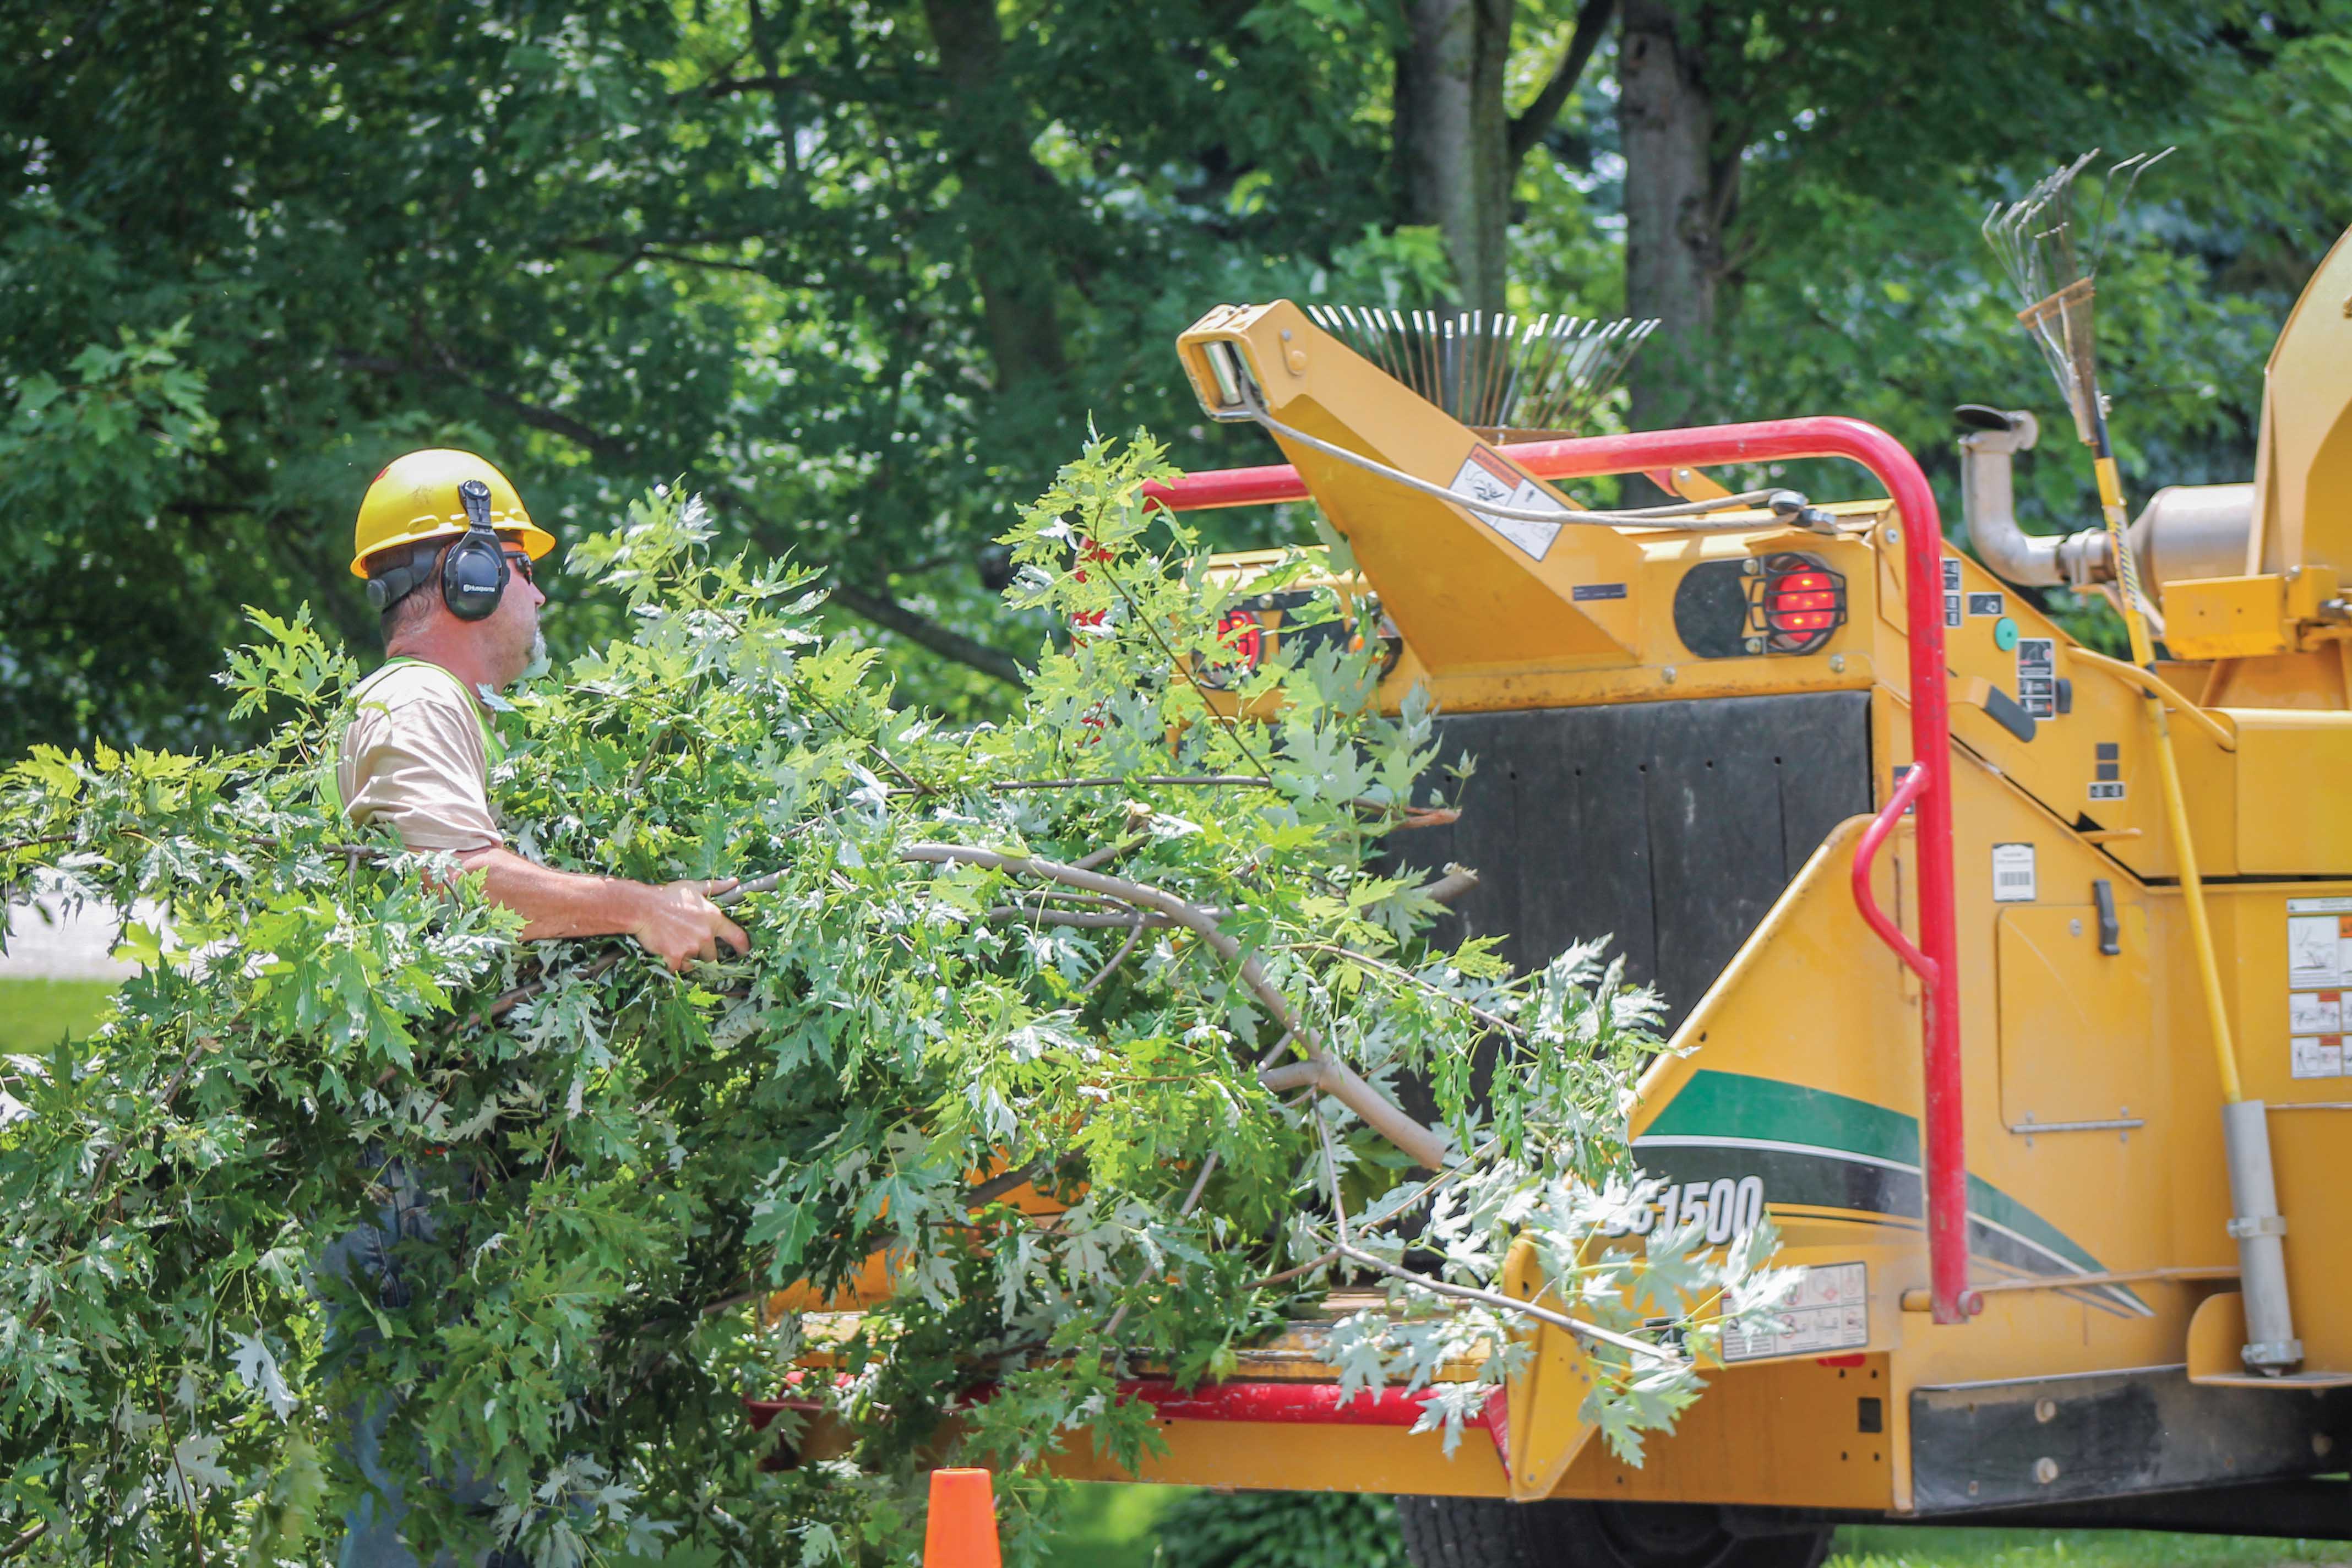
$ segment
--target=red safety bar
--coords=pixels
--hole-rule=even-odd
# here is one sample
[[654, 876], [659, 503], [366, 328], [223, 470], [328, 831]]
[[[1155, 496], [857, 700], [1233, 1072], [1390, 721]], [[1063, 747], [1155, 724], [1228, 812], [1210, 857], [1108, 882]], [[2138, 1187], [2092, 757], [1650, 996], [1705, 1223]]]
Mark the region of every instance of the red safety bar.
[[[1950, 743], [1941, 582], [1942, 538], [1938, 509], [1924, 474], [1911, 454], [1889, 434], [1858, 419], [1822, 416], [1503, 446], [1500, 453], [1536, 477], [1549, 479], [1833, 457], [1855, 460], [1886, 488], [1900, 514], [1907, 576], [1908, 682], [1913, 758], [1919, 764], [1890, 795], [1864, 844], [1873, 853], [1906, 806], [1916, 805], [1920, 943], [1914, 947], [1867, 897], [1868, 856], [1858, 850], [1855, 889], [1864, 920], [1920, 976], [1925, 993], [1923, 1152], [1933, 1317], [1939, 1323], [1964, 1322], [1969, 1317], [1967, 1202], [1948, 757]], [[1274, 466], [1192, 474], [1147, 492], [1174, 511], [1306, 500], [1310, 494], [1293, 466]]]
[[[1410, 1393], [1394, 1387], [1345, 1396], [1335, 1383], [1207, 1382], [1187, 1390], [1166, 1379], [1132, 1379], [1117, 1384], [1121, 1397], [1150, 1403], [1160, 1419], [1294, 1425], [1412, 1427], [1422, 1419], [1424, 1404], [1436, 1391], [1427, 1387]], [[823, 1404], [792, 1391], [780, 1399], [743, 1399], [754, 1431], [764, 1431], [780, 1413], [790, 1409], [810, 1416], [822, 1413]], [[1470, 1424], [1486, 1430], [1507, 1468], [1507, 1402], [1503, 1388], [1493, 1388]], [[976, 1405], [994, 1397], [995, 1384], [983, 1384], [967, 1391], [960, 1404]], [[798, 1384], [801, 1374], [795, 1371], [787, 1383]]]

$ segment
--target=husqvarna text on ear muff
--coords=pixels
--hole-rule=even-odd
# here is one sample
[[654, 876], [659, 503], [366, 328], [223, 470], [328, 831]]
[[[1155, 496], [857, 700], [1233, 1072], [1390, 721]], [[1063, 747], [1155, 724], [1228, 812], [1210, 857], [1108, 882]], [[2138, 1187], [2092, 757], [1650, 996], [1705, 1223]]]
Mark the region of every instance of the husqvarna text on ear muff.
[[467, 531], [444, 554], [441, 574], [442, 596], [449, 612], [463, 621], [479, 621], [496, 612], [511, 574], [500, 541], [490, 523], [490, 492], [486, 483], [470, 478], [458, 484], [458, 495], [467, 521]]

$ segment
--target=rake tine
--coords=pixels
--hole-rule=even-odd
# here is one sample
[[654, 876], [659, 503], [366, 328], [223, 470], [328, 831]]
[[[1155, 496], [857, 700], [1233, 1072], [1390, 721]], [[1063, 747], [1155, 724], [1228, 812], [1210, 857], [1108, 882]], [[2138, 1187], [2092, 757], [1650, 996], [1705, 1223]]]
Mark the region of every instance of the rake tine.
[[1513, 346], [1508, 374], [1503, 389], [1501, 414], [1505, 421], [1516, 425], [1521, 384], [1532, 358], [1532, 353], [1541, 342], [1549, 316], [1548, 312], [1538, 316], [1523, 333], [1519, 333]]
[[1556, 319], [1543, 346], [1542, 355], [1531, 382], [1529, 395], [1534, 402], [1528, 423], [1538, 429], [1559, 427], [1554, 415], [1556, 378], [1562, 359], [1577, 333], [1580, 318], [1563, 315]]
[[1490, 368], [1485, 424], [1500, 429], [1507, 422], [1510, 409], [1507, 395], [1515, 370], [1520, 321], [1515, 313], [1507, 313], [1500, 323], [1496, 338], [1496, 348]]
[[1460, 353], [1457, 367], [1456, 419], [1466, 424], [1473, 415], [1479, 353], [1483, 340], [1483, 311], [1466, 313], [1461, 317]]
[[1507, 317], [1502, 349], [1497, 363], [1497, 376], [1491, 392], [1488, 425], [1498, 429], [1508, 428], [1515, 407], [1514, 397], [1520, 360], [1520, 352], [1526, 337], [1516, 314]]

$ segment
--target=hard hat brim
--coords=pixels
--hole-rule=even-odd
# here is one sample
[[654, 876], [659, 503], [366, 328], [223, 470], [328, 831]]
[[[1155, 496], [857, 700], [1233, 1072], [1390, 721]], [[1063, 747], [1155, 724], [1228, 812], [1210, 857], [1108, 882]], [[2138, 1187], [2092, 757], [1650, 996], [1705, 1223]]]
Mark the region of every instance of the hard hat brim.
[[[365, 562], [376, 555], [434, 539], [460, 537], [467, 531], [464, 523], [451, 524], [444, 522], [391, 538], [375, 544], [365, 555], [355, 555], [350, 565], [352, 575], [364, 579], [368, 576]], [[509, 537], [521, 545], [534, 563], [547, 555], [557, 542], [550, 533], [527, 521], [519, 524], [500, 522], [493, 519], [493, 527], [501, 536]]]

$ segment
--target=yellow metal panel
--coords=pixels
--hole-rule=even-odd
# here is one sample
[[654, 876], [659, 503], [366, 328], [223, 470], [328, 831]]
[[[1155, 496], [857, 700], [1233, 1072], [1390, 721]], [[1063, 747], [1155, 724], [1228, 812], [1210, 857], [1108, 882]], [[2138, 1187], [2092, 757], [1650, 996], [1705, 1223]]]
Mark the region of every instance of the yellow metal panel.
[[2180, 580], [2165, 586], [2166, 644], [2181, 658], [2210, 659], [2263, 656], [2287, 651], [2293, 645], [2293, 627], [2286, 618], [2286, 583], [2280, 575]]
[[[1906, 1429], [1903, 1405], [1884, 1356], [1868, 1356], [1860, 1366], [1826, 1365], [1811, 1359], [1735, 1369], [1711, 1378], [1708, 1389], [1671, 1432], [1650, 1439], [1645, 1462], [1638, 1468], [1619, 1462], [1597, 1442], [1572, 1466], [1555, 1496], [1650, 1501], [1699, 1501], [1882, 1510], [1891, 1506], [1893, 1468]], [[1863, 1432], [1864, 1400], [1876, 1401], [1878, 1433]]]
[[1998, 1023], [2002, 1118], [2013, 1133], [2031, 1125], [2126, 1120], [2147, 1111], [2148, 1058], [2154, 1048], [2146, 910], [2137, 903], [2118, 904], [2119, 954], [2101, 953], [2098, 909], [2088, 903], [2021, 905], [2001, 910], [1998, 917]]
[[2231, 710], [2228, 716], [2238, 725], [2237, 869], [2248, 875], [2312, 875], [2352, 868], [2352, 713]]
[[2201, 700], [2208, 708], [2341, 710], [2352, 707], [2352, 696], [2347, 692], [2346, 644], [2337, 639], [2301, 652], [2217, 662], [2206, 668], [2210, 671], [2203, 685]]
[[[1958, 689], [1979, 678], [2014, 697], [2019, 689], [2024, 644], [2047, 641], [2053, 659], [2053, 678], [2068, 683], [2071, 711], [2041, 721], [2032, 742], [2021, 742], [1979, 709], [1955, 706], [1952, 733], [1968, 750], [1995, 765], [2062, 821], [2106, 833], [2105, 852], [2139, 877], [2175, 875], [2146, 702], [2139, 688], [2082, 656], [2075, 643], [2023, 597], [1948, 547], [1945, 558], [1960, 578], [1958, 626], [1947, 627], [1947, 661]], [[2174, 743], [2205, 876], [2235, 874], [2235, 773], [2229, 754], [2212, 736], [2183, 718], [2173, 723]], [[1882, 531], [1875, 599], [1882, 632], [1874, 662], [1882, 672], [1905, 669], [1904, 558]], [[1907, 724], [1888, 735], [1908, 759]], [[2002, 649], [2002, 621], [2014, 625], [2016, 642]], [[1999, 615], [1975, 613], [1997, 603]]]
[[2260, 569], [2274, 572], [2309, 563], [2352, 567], [2352, 417], [2347, 417], [2347, 367], [2352, 367], [2352, 319], [2342, 308], [2352, 289], [2352, 236], [2340, 237], [2305, 287], [2266, 365], [2263, 421], [2264, 437], [2258, 460], [2257, 482]]
[[[1313, 449], [1285, 444], [1285, 451], [1381, 594], [1384, 607], [1424, 664], [1441, 671], [1578, 659], [1622, 663], [1638, 640], [1639, 604], [1630, 590], [1639, 547], [1612, 529], [1565, 528], [1547, 542], [1537, 525], [1497, 523]], [[1221, 307], [1181, 336], [1179, 351], [1207, 405], [1220, 403], [1207, 354], [1217, 345], [1230, 345], [1254, 370], [1267, 411], [1286, 424], [1439, 486], [1454, 486], [1465, 472], [1489, 473], [1525, 493], [1503, 503], [1526, 508], [1547, 498], [1566, 504], [1559, 492], [1520, 473], [1472, 432], [1312, 323], [1296, 305], [1280, 300], [1266, 306]]]
[[[1591, 1440], [1596, 1430], [1582, 1410], [1592, 1385], [1590, 1357], [1580, 1341], [1554, 1325], [1538, 1322], [1528, 1336], [1528, 1355], [1507, 1383], [1509, 1495], [1522, 1501], [1548, 1496], [1568, 1467]], [[1523, 1238], [1514, 1244], [1507, 1257], [1503, 1284], [1506, 1293], [1520, 1300], [1535, 1300], [1547, 1285], [1537, 1249]], [[1561, 1304], [1555, 1293], [1547, 1303], [1558, 1310]]]
[[[2335, 927], [2340, 963], [2352, 934], [2352, 880], [2223, 887], [2208, 890], [2231, 1002], [2232, 1025], [2245, 1094], [2267, 1103], [2279, 1207], [2289, 1224], [2284, 1247], [2296, 1331], [2305, 1342], [2306, 1370], [2352, 1372], [2352, 1207], [2342, 1199], [2347, 1178], [2347, 1148], [2352, 1146], [2352, 1078], [2341, 1076], [2341, 1036], [2334, 1052], [2312, 1048], [2332, 1037], [2320, 1009], [2331, 1005], [2340, 1025], [2349, 987], [2332, 986], [2310, 966], [2325, 956], [2305, 929], [2291, 933], [2290, 920]], [[2189, 1131], [2219, 1154], [2218, 1108], [2201, 1098]], [[2225, 1214], [2216, 1207], [2196, 1226], [2200, 1241], [2219, 1230]]]

